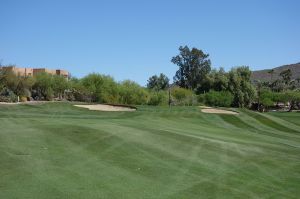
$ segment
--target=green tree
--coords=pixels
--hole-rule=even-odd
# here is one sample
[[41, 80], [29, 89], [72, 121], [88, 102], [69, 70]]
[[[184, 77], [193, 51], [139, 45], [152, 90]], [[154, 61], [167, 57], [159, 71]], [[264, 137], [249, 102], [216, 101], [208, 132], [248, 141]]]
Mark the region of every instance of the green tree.
[[65, 91], [69, 88], [69, 84], [67, 79], [62, 76], [55, 75], [54, 77], [53, 75], [52, 82], [52, 88], [55, 96], [56, 96], [60, 99], [62, 99], [64, 96]]
[[16, 91], [19, 83], [19, 79], [17, 75], [10, 70], [2, 69], [0, 72], [0, 84], [1, 84], [3, 88], [5, 88], [9, 89], [13, 91]]
[[300, 90], [300, 77], [297, 77], [295, 80], [295, 90]]
[[173, 104], [178, 105], [192, 105], [196, 103], [197, 101], [195, 94], [191, 90], [179, 87], [174, 87], [171, 89], [171, 93]]
[[3, 75], [4, 71], [3, 70], [2, 71], [0, 67], [0, 93], [5, 87], [4, 79]]
[[230, 107], [233, 101], [233, 95], [228, 91], [213, 91], [213, 90], [207, 93], [203, 94], [202, 94], [204, 99], [204, 103], [210, 106], [228, 107]]
[[287, 91], [284, 93], [285, 97], [289, 103], [289, 112], [297, 108], [300, 108], [299, 106], [300, 104], [300, 92], [298, 91]]
[[191, 50], [186, 46], [184, 47], [180, 46], [179, 51], [180, 51], [179, 55], [176, 56], [172, 58], [171, 62], [179, 66], [179, 68], [174, 77], [174, 80], [175, 84], [183, 88], [191, 89], [196, 90], [199, 92], [204, 92], [200, 89], [201, 85], [205, 79], [206, 75], [210, 72], [211, 68], [211, 62], [209, 58], [208, 60], [209, 54], [205, 54], [203, 51], [196, 48], [192, 48]]
[[280, 75], [282, 78], [282, 79], [287, 86], [291, 80], [292, 75], [292, 71], [289, 69], [285, 70], [280, 73]]
[[17, 75], [13, 72], [11, 70], [7, 70], [3, 69], [0, 72], [0, 84], [1, 86], [0, 91], [4, 89], [7, 89], [11, 91], [16, 95], [22, 97], [30, 97], [31, 95], [30, 91], [34, 82], [34, 79], [30, 77], [22, 77]]
[[119, 86], [120, 87], [119, 91], [120, 97], [120, 102], [124, 104], [135, 105], [147, 104], [149, 96], [149, 94], [146, 89], [142, 87], [138, 84], [134, 82], [129, 80], [124, 80], [126, 81], [121, 82]]
[[114, 103], [118, 102], [118, 93], [119, 93], [117, 84], [112, 77], [104, 75], [93, 73], [94, 74], [90, 74], [83, 78], [81, 80], [82, 85], [90, 92], [92, 97], [92, 101], [96, 102], [107, 103]]
[[211, 81], [211, 87], [210, 89], [217, 91], [221, 91], [228, 90], [228, 84], [229, 82], [228, 75], [223, 68], [221, 68], [217, 71], [218, 70], [212, 70], [210, 74], [212, 80]]
[[152, 76], [148, 79], [147, 88], [158, 91], [160, 90], [164, 90], [168, 88], [169, 86], [169, 79], [166, 75], [165, 76], [162, 72], [159, 76], [155, 75]]
[[27, 98], [30, 97], [31, 97], [32, 86], [34, 85], [35, 81], [36, 80], [32, 77], [18, 77], [18, 84], [16, 92], [15, 90], [16, 95]]
[[233, 102], [233, 106], [240, 107], [249, 107], [254, 100], [256, 96], [256, 91], [255, 87], [251, 84], [250, 80], [251, 72], [247, 66], [242, 66], [231, 69], [231, 70], [228, 75], [229, 75], [229, 84], [228, 82], [229, 87], [229, 91], [233, 94], [234, 98]]
[[148, 105], [167, 105], [168, 103], [168, 92], [166, 91], [160, 90], [162, 91], [152, 91], [149, 93], [150, 95], [148, 103]]
[[274, 81], [271, 85], [272, 91], [275, 91], [280, 92], [285, 90], [286, 89], [286, 85], [285, 85], [284, 81], [278, 79]]
[[260, 98], [259, 103], [260, 101], [259, 105], [260, 105], [258, 110], [263, 112], [268, 110], [268, 108], [274, 106], [276, 102], [275, 103], [274, 93], [268, 89], [264, 88], [265, 89], [261, 89], [259, 93], [259, 100]]
[[73, 77], [69, 80], [70, 89], [67, 93], [67, 99], [71, 101], [79, 101], [88, 102], [92, 102], [92, 94], [82, 83], [81, 79], [80, 79]]
[[52, 87], [53, 83], [52, 80], [53, 76], [49, 74], [45, 73], [38, 73], [35, 78], [35, 82], [33, 86], [34, 91], [33, 93], [35, 98], [40, 99], [52, 100], [54, 96]]
[[274, 69], [270, 69], [268, 72], [270, 75], [270, 81], [272, 84], [273, 80]]

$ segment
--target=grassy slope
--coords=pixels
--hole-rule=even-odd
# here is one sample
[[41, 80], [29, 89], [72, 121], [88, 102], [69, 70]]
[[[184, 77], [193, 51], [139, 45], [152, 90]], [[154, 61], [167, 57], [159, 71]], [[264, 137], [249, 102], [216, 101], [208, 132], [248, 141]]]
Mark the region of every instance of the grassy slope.
[[158, 107], [141, 107], [137, 112], [127, 113], [105, 113], [76, 108], [69, 104], [57, 103], [39, 105], [0, 106], [0, 198], [119, 198], [264, 198], [297, 198], [300, 194], [300, 127], [300, 113], [278, 114], [274, 113], [266, 114], [258, 114], [244, 110], [239, 116], [206, 114], [202, 113], [195, 107], [176, 107], [171, 109]]

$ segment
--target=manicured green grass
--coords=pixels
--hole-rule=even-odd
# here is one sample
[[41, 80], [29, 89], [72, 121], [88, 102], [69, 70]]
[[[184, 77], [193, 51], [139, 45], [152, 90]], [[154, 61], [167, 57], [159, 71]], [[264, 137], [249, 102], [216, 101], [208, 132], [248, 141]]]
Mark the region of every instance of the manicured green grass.
[[135, 112], [97, 112], [75, 107], [68, 103], [49, 103], [40, 105], [26, 105], [0, 106], [0, 198], [8, 199], [13, 198], [100, 198], [117, 199], [126, 198], [130, 199], [139, 198], [176, 198], [180, 199], [201, 198], [299, 198], [300, 194], [300, 113], [272, 113], [262, 114], [240, 109], [240, 115], [221, 115], [201, 113], [197, 107], [152, 107], [142, 106]]

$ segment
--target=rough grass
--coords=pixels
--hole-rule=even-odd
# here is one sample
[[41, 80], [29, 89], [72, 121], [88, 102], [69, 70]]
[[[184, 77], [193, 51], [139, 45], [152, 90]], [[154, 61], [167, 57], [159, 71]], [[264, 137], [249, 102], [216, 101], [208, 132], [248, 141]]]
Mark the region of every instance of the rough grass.
[[179, 198], [300, 198], [300, 113], [278, 113], [260, 114], [244, 110], [238, 115], [218, 115], [201, 113], [197, 107], [141, 107], [135, 112], [103, 112], [91, 111], [74, 107], [67, 103], [50, 103], [39, 105], [0, 106], [0, 198], [8, 199], [13, 198], [119, 198]]

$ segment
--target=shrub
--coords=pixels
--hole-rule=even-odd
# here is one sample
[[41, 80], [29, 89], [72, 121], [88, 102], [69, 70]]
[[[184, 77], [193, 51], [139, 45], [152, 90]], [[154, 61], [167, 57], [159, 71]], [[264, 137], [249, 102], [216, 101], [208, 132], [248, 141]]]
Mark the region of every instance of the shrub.
[[157, 91], [159, 92], [154, 91], [150, 93], [149, 102], [148, 100], [148, 105], [167, 105], [168, 103], [168, 92], [164, 91]]
[[0, 101], [3, 102], [17, 102], [18, 100], [18, 99], [17, 95], [13, 94], [15, 93], [10, 90], [6, 88], [4, 88], [0, 93]]
[[54, 94], [53, 90], [51, 89], [53, 88], [47, 88], [45, 92], [45, 99], [49, 101], [53, 100]]
[[27, 102], [27, 97], [25, 96], [21, 96], [20, 99], [21, 102]]
[[52, 83], [52, 75], [50, 75], [46, 73], [40, 73], [36, 75], [35, 80], [33, 87], [34, 91], [33, 90], [32, 96], [36, 99], [42, 100], [40, 99], [52, 100], [53, 96]]
[[268, 90], [262, 90], [260, 93], [260, 104], [263, 105], [264, 108], [268, 108], [269, 107], [274, 106], [275, 103], [274, 99], [274, 95], [275, 97], [274, 93]]
[[204, 103], [210, 106], [230, 107], [232, 105], [234, 97], [233, 96], [230, 92], [226, 91], [219, 91], [221, 92], [214, 91], [210, 91], [210, 92], [203, 94], [204, 95], [200, 98], [204, 99]]
[[299, 109], [300, 107], [299, 108], [300, 100], [300, 92], [296, 91], [286, 91], [285, 94], [287, 100], [288, 98], [289, 106], [290, 104], [289, 111], [291, 111], [296, 108], [297, 109]]
[[129, 80], [124, 80], [126, 81], [121, 82], [119, 86], [120, 103], [132, 105], [138, 105], [147, 104], [149, 96], [149, 94], [147, 90], [138, 84], [134, 82]]
[[205, 94], [201, 94], [197, 96], [197, 99], [200, 104], [205, 104]]
[[85, 89], [90, 93], [92, 97], [92, 101], [104, 103], [117, 103], [119, 100], [119, 92], [117, 83], [116, 83], [112, 77], [104, 75], [93, 73], [83, 78], [80, 82]]
[[183, 88], [177, 87], [175, 87], [171, 89], [171, 94], [173, 103], [176, 105], [195, 105], [193, 104], [197, 103], [196, 95], [194, 94], [192, 90], [190, 90]]

